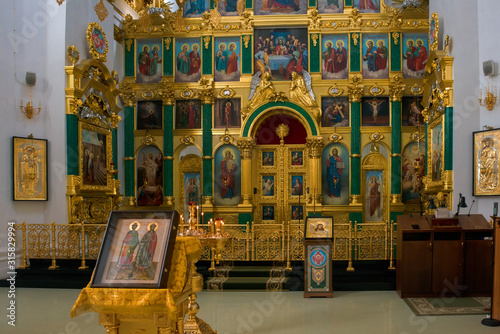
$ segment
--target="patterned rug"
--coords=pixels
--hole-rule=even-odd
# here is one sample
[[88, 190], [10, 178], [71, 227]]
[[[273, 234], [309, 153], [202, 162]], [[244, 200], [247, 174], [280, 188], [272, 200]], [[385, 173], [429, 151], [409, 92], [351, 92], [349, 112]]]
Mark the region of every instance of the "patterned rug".
[[488, 314], [491, 303], [490, 297], [463, 297], [457, 298], [451, 297], [453, 298], [404, 298], [404, 301], [417, 316], [440, 315], [460, 315], [483, 314]]

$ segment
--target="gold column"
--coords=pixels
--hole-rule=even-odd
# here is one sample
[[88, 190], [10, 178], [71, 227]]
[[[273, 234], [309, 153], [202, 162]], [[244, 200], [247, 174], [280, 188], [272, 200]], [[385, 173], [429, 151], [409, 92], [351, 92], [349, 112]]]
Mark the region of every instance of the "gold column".
[[[307, 138], [306, 142], [306, 146], [308, 150], [309, 161], [310, 165], [309, 192], [311, 196], [312, 200], [308, 201], [309, 205], [313, 205], [313, 207], [316, 207], [316, 210], [320, 209], [321, 203], [321, 165], [320, 161], [323, 147], [324, 147], [323, 139], [320, 135], [316, 137], [311, 137]], [[308, 211], [312, 211], [309, 208]]]
[[242, 203], [240, 206], [252, 207], [252, 164], [253, 150], [255, 146], [254, 138], [239, 138], [237, 141], [237, 146], [240, 150], [241, 164], [241, 187]]

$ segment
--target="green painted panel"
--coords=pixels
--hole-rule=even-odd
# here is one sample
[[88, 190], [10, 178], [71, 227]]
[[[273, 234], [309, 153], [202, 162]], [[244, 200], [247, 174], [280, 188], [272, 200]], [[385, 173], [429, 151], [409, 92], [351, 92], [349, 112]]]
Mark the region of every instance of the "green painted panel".
[[135, 161], [131, 160], [125, 160], [125, 173], [124, 177], [125, 185], [125, 196], [128, 197], [135, 197]]
[[270, 108], [281, 107], [286, 107], [295, 110], [301, 114], [306, 120], [310, 126], [312, 135], [315, 136], [318, 134], [316, 127], [313, 120], [309, 114], [303, 109], [297, 105], [289, 102], [270, 102], [260, 107], [250, 115], [247, 121], [243, 130], [243, 137], [248, 137], [251, 124], [261, 113]]
[[308, 215], [306, 216], [311, 217], [321, 217], [322, 215], [322, 213], [320, 212], [315, 212], [317, 213], [312, 212], [308, 212]]
[[213, 62], [212, 57], [213, 59], [212, 45], [212, 41], [213, 43], [212, 37], [208, 36], [210, 37], [210, 41], [208, 47], [209, 48], [205, 48], [204, 42], [202, 42], [202, 51], [203, 49], [202, 56], [202, 71], [203, 75], [212, 75], [213, 69]]
[[361, 223], [362, 221], [362, 213], [360, 212], [352, 212], [350, 213], [349, 214], [349, 219], [352, 223], [353, 228], [354, 227], [356, 223]]
[[246, 0], [245, 5], [246, 3], [246, 8], [248, 9], [252, 9], [253, 7], [252, 0]]
[[345, 6], [352, 6], [352, 0], [345, 0]]
[[393, 223], [397, 223], [397, 216], [402, 215], [403, 215], [403, 212], [391, 212], [390, 215], [390, 221]]
[[127, 46], [127, 41], [131, 40], [132, 42], [131, 46], [129, 49], [128, 46], [125, 47], [125, 55], [124, 53], [125, 61], [125, 74], [123, 74], [127, 77], [131, 77], [135, 76], [135, 39], [125, 39], [125, 46], [126, 44]]
[[129, 106], [124, 108], [124, 136], [125, 140], [124, 145], [124, 157], [134, 157], [134, 123], [135, 125], [134, 119], [135, 115], [134, 114], [134, 107]]
[[250, 213], [239, 213], [238, 219], [238, 223], [242, 225], [246, 225], [247, 221], [248, 222], [251, 228], [252, 224], [252, 214]]
[[78, 128], [78, 116], [70, 114], [66, 114], [66, 137], [67, 143], [66, 147], [67, 165], [67, 175], [79, 175], [79, 156], [78, 137], [79, 133]]
[[388, 35], [391, 42], [390, 51], [390, 65], [391, 71], [402, 71], [402, 59], [401, 61], [402, 55], [401, 47], [402, 38], [401, 40], [402, 33], [399, 33], [399, 37], [397, 39], [397, 44], [396, 44], [392, 35], [392, 34]]
[[312, 6], [313, 8], [317, 6], [316, 1], [317, 0], [309, 0], [309, 5], [310, 9]]
[[391, 194], [401, 194], [402, 189], [401, 188], [401, 157], [391, 157]]
[[310, 50], [309, 55], [310, 59], [309, 64], [310, 62], [310, 67], [309, 69], [311, 73], [318, 73], [321, 71], [320, 68], [320, 42], [319, 40], [315, 41], [317, 42], [315, 47], [314, 44], [312, 37], [313, 34], [310, 34]]
[[351, 183], [351, 195], [360, 195], [361, 193], [361, 158], [359, 157], [351, 157], [350, 165], [351, 167], [350, 175]]
[[211, 131], [212, 127], [212, 109], [213, 105], [209, 104], [205, 104], [202, 106], [203, 110], [203, 155], [206, 156], [211, 156], [212, 154], [212, 135]]
[[215, 7], [215, 2], [212, 0], [210, 0], [210, 9], [214, 9]]
[[164, 195], [167, 196], [173, 196], [173, 160], [164, 160], [163, 170], [164, 174]]
[[174, 75], [173, 69], [174, 67], [174, 51], [173, 53], [174, 45], [174, 39], [170, 37], [168, 37], [164, 39], [164, 46], [166, 42], [167, 43], [165, 39], [170, 38], [170, 45], [168, 50], [167, 51], [165, 47], [163, 47], [163, 75], [168, 76]]
[[253, 62], [252, 46], [253, 44], [252, 40], [253, 40], [252, 35], [245, 35], [250, 37], [249, 43], [247, 48], [245, 48], [243, 39], [241, 43], [243, 52], [242, 53], [242, 73], [245, 74], [252, 74], [253, 72], [252, 68]]
[[173, 121], [174, 107], [171, 105], [164, 105], [163, 108], [164, 113], [163, 117], [164, 121], [163, 127], [164, 131], [164, 156], [173, 156], [174, 149], [173, 136], [173, 128], [174, 126]]
[[444, 168], [446, 170], [453, 170], [453, 107], [446, 107], [445, 110], [445, 136], [444, 157], [445, 155]]
[[203, 196], [212, 196], [213, 190], [212, 179], [213, 181], [212, 172], [212, 160], [210, 159], [203, 159]]
[[[353, 37], [352, 39], [352, 34], [350, 34], [350, 71], [353, 72], [360, 72], [361, 70], [361, 36], [358, 39], [356, 45], [355, 45]], [[360, 35], [359, 33], [356, 34]]]
[[351, 122], [351, 154], [361, 154], [361, 134], [360, 130], [361, 120], [361, 102], [350, 102]]
[[392, 136], [391, 134], [392, 139], [391, 146], [391, 153], [400, 154], [401, 152], [401, 109], [402, 109], [401, 105], [401, 101], [391, 101], [391, 108], [392, 112], [391, 116]]

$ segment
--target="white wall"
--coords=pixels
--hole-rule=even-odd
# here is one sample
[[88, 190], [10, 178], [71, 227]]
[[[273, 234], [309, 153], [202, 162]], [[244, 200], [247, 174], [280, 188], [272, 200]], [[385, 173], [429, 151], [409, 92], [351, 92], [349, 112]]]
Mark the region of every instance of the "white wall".
[[[0, 36], [1, 45], [0, 52], [0, 105], [2, 113], [0, 125], [0, 165], [3, 175], [0, 179], [0, 231], [6, 231], [8, 220], [31, 223], [67, 223], [66, 174], [66, 142], [65, 97], [66, 78], [64, 66], [69, 64], [66, 54], [67, 46], [76, 45], [80, 52], [80, 59], [88, 58], [88, 47], [86, 37], [87, 24], [91, 22], [98, 22], [106, 34], [109, 47], [108, 60], [106, 64], [111, 71], [116, 64], [118, 72], [123, 79], [123, 48], [113, 40], [114, 9], [109, 3], [105, 2], [109, 15], [104, 22], [100, 22], [93, 9], [94, 4], [85, 1], [67, 0], [60, 7], [56, 1], [36, 0], [2, 0], [2, 9], [0, 13], [0, 20], [3, 32]], [[31, 133], [37, 138], [48, 139], [48, 186], [49, 200], [45, 202], [25, 201], [12, 201], [12, 136], [25, 137]], [[25, 105], [31, 94], [35, 105], [42, 100], [42, 113], [29, 120], [19, 110], [20, 98]], [[0, 236], [0, 279], [6, 276], [7, 266], [7, 249], [6, 234], [2, 232]], [[26, 86], [25, 81], [26, 72], [36, 72], [37, 80], [35, 87]], [[18, 236], [17, 244], [18, 250], [22, 244]]]
[[[497, 41], [500, 30], [500, 3], [496, 0], [480, 0], [478, 3], [478, 21], [479, 51], [478, 68], [480, 85], [483, 90], [484, 97], [484, 88], [490, 85], [496, 86], [500, 89], [500, 79], [499, 75], [487, 77], [483, 76], [482, 66], [482, 62], [490, 59], [497, 63], [497, 72], [500, 61], [500, 46]], [[482, 127], [486, 125], [500, 128], [500, 107], [498, 103], [491, 112], [482, 106], [479, 113], [480, 117], [479, 128], [476, 130], [482, 130]], [[493, 197], [481, 197], [479, 200], [479, 211], [488, 217], [493, 213], [493, 202], [500, 202], [500, 197], [495, 196]]]
[[[454, 128], [453, 155], [454, 183], [453, 204], [455, 210], [458, 203], [459, 193], [463, 194], [466, 198], [469, 208], [462, 209], [462, 213], [469, 210], [473, 199], [472, 194], [472, 165], [472, 132], [480, 130], [482, 123], [479, 116], [484, 112], [479, 109], [478, 97], [479, 81], [479, 69], [477, 65], [480, 59], [478, 50], [480, 46], [478, 39], [478, 21], [483, 19], [478, 17], [478, 2], [484, 1], [470, 0], [430, 0], [430, 16], [434, 12], [438, 12], [439, 22], [439, 49], [443, 48], [442, 42], [444, 36], [450, 35], [450, 44], [449, 55], [454, 57]], [[484, 200], [475, 198], [476, 202], [472, 208], [471, 213], [478, 213], [487, 214], [482, 206], [478, 204], [478, 200], [482, 202]]]

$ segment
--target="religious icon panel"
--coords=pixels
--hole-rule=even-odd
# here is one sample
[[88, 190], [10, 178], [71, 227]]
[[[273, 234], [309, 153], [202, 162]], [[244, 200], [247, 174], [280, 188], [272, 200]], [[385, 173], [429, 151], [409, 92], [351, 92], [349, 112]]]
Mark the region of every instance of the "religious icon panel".
[[237, 128], [241, 127], [241, 100], [238, 98], [234, 98], [232, 99], [216, 99], [214, 105], [214, 128]]
[[380, 11], [380, 0], [353, 0], [353, 7], [357, 8], [358, 9], [360, 13], [379, 13]]
[[263, 152], [262, 153], [262, 166], [274, 167], [274, 151], [265, 151]]
[[403, 34], [403, 74], [404, 78], [422, 78], [427, 61], [428, 55], [428, 43], [427, 34]]
[[415, 96], [411, 97], [402, 97], [402, 126], [424, 126], [425, 124], [422, 112], [423, 109], [420, 103], [423, 97], [420, 96]]
[[323, 127], [347, 127], [350, 125], [349, 118], [349, 101], [348, 97], [321, 97], [322, 120], [321, 125]]
[[308, 36], [306, 28], [284, 28], [279, 29], [255, 29], [254, 66], [255, 73], [260, 72], [271, 72], [271, 80], [290, 80], [293, 72], [301, 73], [304, 70], [308, 71]]
[[107, 131], [98, 127], [89, 126], [91, 127], [87, 129], [82, 129], [81, 138], [83, 158], [82, 165], [82, 182], [84, 186], [106, 186], [108, 181], [107, 168], [107, 146], [110, 139], [106, 133]]
[[176, 232], [180, 217], [176, 211], [112, 211], [109, 219], [93, 277], [90, 286], [96, 288], [166, 288], [171, 260], [174, 248]]
[[163, 120], [162, 117], [163, 113], [162, 112], [163, 106], [161, 100], [157, 101], [138, 101], [137, 105], [137, 109], [136, 130], [145, 130], [162, 129]]
[[291, 165], [294, 166], [303, 166], [303, 152], [301, 151], [292, 151], [291, 154]]
[[292, 205], [291, 208], [291, 215], [290, 219], [293, 220], [302, 220], [304, 219], [303, 212], [303, 206], [296, 205]]
[[13, 200], [40, 200], [44, 201], [48, 199], [47, 182], [47, 140], [43, 139], [26, 138], [18, 137], [13, 137], [13, 181], [14, 185], [13, 189], [14, 193]]
[[275, 189], [274, 184], [274, 176], [270, 175], [272, 176], [267, 175], [269, 176], [262, 176], [262, 196], [266, 197], [270, 197], [274, 196]]
[[324, 205], [345, 205], [349, 204], [349, 153], [347, 149], [344, 145], [337, 143], [333, 143], [326, 146], [322, 154], [322, 201]]
[[390, 126], [389, 99], [385, 97], [364, 97], [362, 100], [362, 126]]
[[425, 144], [423, 143], [412, 142], [405, 147], [402, 153], [402, 201], [409, 204], [413, 203], [420, 204], [420, 192], [422, 188], [422, 181], [425, 174], [425, 166], [426, 161], [425, 156]]
[[344, 7], [344, 0], [318, 0], [318, 6], [317, 4], [318, 12], [321, 13], [343, 13]]
[[177, 38], [175, 44], [175, 51], [176, 56], [175, 65], [176, 70], [175, 73], [175, 82], [197, 82], [201, 77], [201, 63], [200, 42], [200, 38]]
[[226, 1], [222, 1], [218, 2], [217, 8], [221, 16], [237, 16], [239, 15], [238, 10], [238, 0], [224, 0]]
[[275, 219], [274, 214], [274, 206], [263, 206], [262, 209], [262, 220], [265, 221], [272, 221]]
[[255, 15], [284, 15], [305, 14], [307, 13], [308, 5], [307, 0], [254, 0], [254, 9]]
[[303, 188], [304, 184], [303, 175], [292, 175], [291, 178], [291, 195], [294, 196], [302, 196], [303, 194]]
[[158, 206], [163, 204], [163, 157], [162, 153], [158, 147], [151, 145], [147, 146], [143, 146], [138, 152], [136, 158], [136, 163], [137, 205], [140, 206]]
[[369, 222], [382, 221], [383, 217], [384, 201], [383, 202], [384, 195], [384, 191], [383, 186], [384, 182], [383, 177], [383, 170], [367, 170], [365, 176], [365, 208], [364, 221]]
[[137, 42], [137, 46], [136, 83], [157, 83], [161, 81], [162, 77], [162, 39], [139, 39]]
[[186, 18], [201, 17], [204, 12], [210, 10], [210, 0], [189, 0], [185, 2], [183, 9], [183, 16]]
[[322, 35], [322, 79], [348, 79], [348, 67], [349, 61], [348, 48], [349, 46], [347, 34], [342, 34], [338, 35]]
[[176, 116], [175, 129], [197, 129], [201, 128], [201, 100], [176, 100]]
[[473, 133], [474, 159], [474, 195], [500, 195], [500, 184], [498, 179], [499, 153], [500, 131], [498, 128], [493, 130], [483, 131]]
[[216, 150], [215, 157], [214, 201], [215, 205], [228, 206], [238, 205], [240, 203], [241, 195], [241, 163], [240, 152], [238, 148], [232, 145], [223, 145]]
[[215, 75], [215, 81], [240, 81], [240, 56], [241, 52], [240, 37], [225, 37], [223, 38], [215, 38], [215, 53], [214, 57]]
[[184, 191], [184, 215], [186, 223], [191, 217], [190, 216], [189, 204], [191, 203], [196, 206], [201, 205], [201, 198], [202, 194], [201, 183], [201, 178], [200, 173], [196, 172], [191, 173], [184, 173], [183, 187]]
[[387, 34], [363, 34], [362, 39], [362, 74], [364, 79], [387, 79], [389, 76], [389, 51], [388, 47], [389, 43]]
[[443, 155], [444, 151], [443, 144], [443, 127], [442, 123], [440, 123], [431, 129], [431, 181], [442, 181], [443, 163]]

